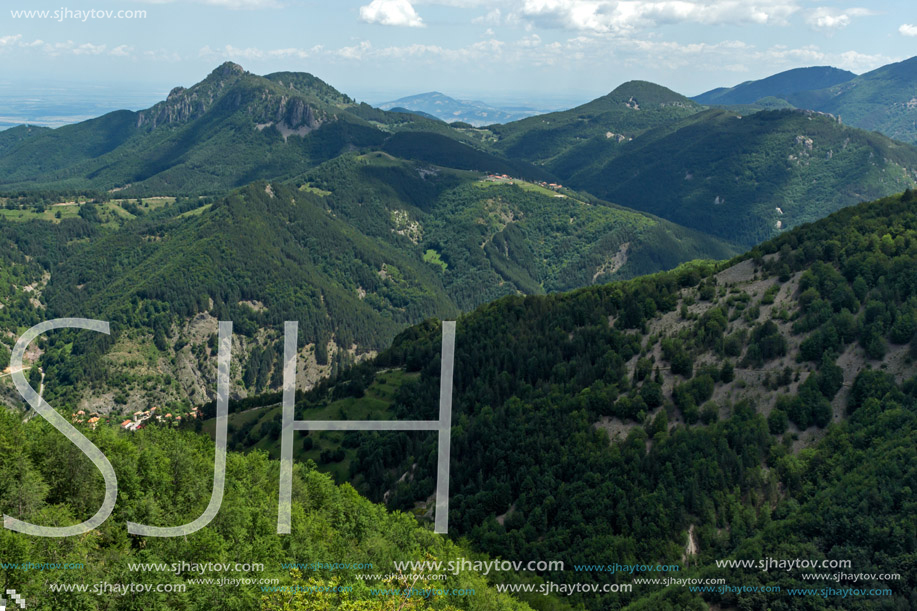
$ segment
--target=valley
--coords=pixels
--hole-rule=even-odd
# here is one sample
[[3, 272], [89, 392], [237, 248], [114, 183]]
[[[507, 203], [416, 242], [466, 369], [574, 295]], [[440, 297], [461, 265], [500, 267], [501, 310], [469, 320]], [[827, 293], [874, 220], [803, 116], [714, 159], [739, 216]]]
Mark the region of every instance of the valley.
[[[126, 609], [135, 604], [50, 589], [49, 585], [131, 578], [138, 564], [218, 558], [264, 564], [245, 575], [291, 589], [238, 588], [231, 600], [219, 584], [196, 582], [192, 571], [152, 571], [148, 579], [191, 589], [141, 598], [144, 609], [428, 609], [511, 610], [904, 609], [915, 595], [913, 489], [917, 484], [917, 151], [907, 129], [912, 59], [862, 74], [824, 67], [792, 71], [689, 98], [649, 81], [627, 81], [604, 96], [572, 109], [490, 122], [490, 110], [451, 124], [422, 110], [373, 108], [304, 71], [255, 74], [230, 61], [147, 109], [114, 113], [53, 129], [22, 126], [0, 131], [0, 457], [0, 506], [6, 515], [41, 524], [72, 525], [97, 512], [106, 491], [96, 465], [24, 404], [9, 368], [15, 342], [30, 327], [55, 318], [91, 318], [110, 322], [110, 335], [60, 329], [35, 340], [24, 355], [24, 380], [111, 461], [120, 483], [111, 517], [86, 537], [52, 540], [0, 530], [2, 560], [86, 561], [85, 573], [28, 573], [0, 566], [5, 583], [51, 609]], [[292, 536], [277, 535], [286, 321], [298, 321], [295, 420], [434, 420], [440, 405], [440, 344], [445, 320], [455, 320], [448, 536], [432, 532], [439, 439], [425, 431], [296, 431], [293, 444]], [[871, 579], [883, 598], [767, 598], [739, 589], [699, 590], [605, 569], [606, 563], [678, 567], [677, 577], [772, 591], [839, 585], [822, 574], [731, 569], [724, 562], [793, 557], [853, 561], [857, 571], [898, 574], [900, 580]], [[214, 485], [219, 321], [231, 321], [225, 500], [207, 527], [180, 539], [128, 535], [124, 523], [183, 525], [205, 512]], [[534, 572], [396, 575], [394, 562], [456, 560], [556, 561]], [[379, 597], [378, 588], [473, 589], [475, 596]], [[303, 567], [321, 559], [369, 564], [377, 576]], [[582, 584], [578, 591], [535, 593], [551, 584]]]

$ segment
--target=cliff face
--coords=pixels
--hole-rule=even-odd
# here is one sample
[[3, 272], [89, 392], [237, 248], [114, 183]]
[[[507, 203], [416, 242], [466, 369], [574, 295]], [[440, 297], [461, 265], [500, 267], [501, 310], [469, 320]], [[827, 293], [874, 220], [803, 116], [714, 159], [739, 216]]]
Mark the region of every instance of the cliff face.
[[259, 130], [274, 124], [286, 137], [290, 132], [307, 133], [317, 128], [329, 119], [328, 113], [321, 110], [290, 86], [284, 87], [282, 82], [272, 82], [246, 72], [236, 64], [227, 62], [217, 68], [203, 81], [189, 88], [177, 87], [170, 92], [166, 100], [146, 110], [137, 113], [137, 127], [151, 129], [166, 125], [183, 124], [197, 119], [212, 111], [228, 115], [243, 109]]
[[211, 109], [218, 100], [247, 74], [242, 67], [231, 62], [226, 62], [215, 69], [207, 78], [188, 89], [180, 86], [172, 89], [166, 100], [137, 113], [137, 128], [144, 127], [151, 129], [164, 125], [187, 122], [198, 118]]

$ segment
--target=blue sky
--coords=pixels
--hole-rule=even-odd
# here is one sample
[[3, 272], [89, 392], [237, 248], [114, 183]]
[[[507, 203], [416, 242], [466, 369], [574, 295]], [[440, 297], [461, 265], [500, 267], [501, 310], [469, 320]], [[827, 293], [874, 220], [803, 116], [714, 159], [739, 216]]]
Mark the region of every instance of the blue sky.
[[[801, 66], [832, 65], [859, 73], [917, 54], [917, 9], [911, 0], [865, 2], [790, 0], [337, 0], [321, 2], [313, 0], [56, 0], [5, 0], [0, 19], [0, 91], [37, 91], [53, 82], [59, 95], [78, 96], [99, 87], [139, 108], [176, 85], [188, 86], [201, 79], [221, 61], [233, 60], [256, 74], [287, 70], [308, 71], [361, 100], [376, 102], [431, 90], [498, 103], [527, 103], [542, 107], [574, 104], [602, 95], [630, 78], [655, 81], [688, 95]], [[102, 18], [13, 18], [14, 10], [145, 11], [145, 18], [124, 19]]]

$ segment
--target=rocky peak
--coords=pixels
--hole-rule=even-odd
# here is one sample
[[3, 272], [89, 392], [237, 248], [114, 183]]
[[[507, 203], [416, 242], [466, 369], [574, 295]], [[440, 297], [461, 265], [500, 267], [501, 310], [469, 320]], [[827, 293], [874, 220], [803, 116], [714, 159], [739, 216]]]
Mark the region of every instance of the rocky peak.
[[210, 75], [211, 77], [224, 78], [241, 75], [245, 73], [245, 70], [239, 65], [233, 62], [227, 61], [222, 64], [212, 71]]

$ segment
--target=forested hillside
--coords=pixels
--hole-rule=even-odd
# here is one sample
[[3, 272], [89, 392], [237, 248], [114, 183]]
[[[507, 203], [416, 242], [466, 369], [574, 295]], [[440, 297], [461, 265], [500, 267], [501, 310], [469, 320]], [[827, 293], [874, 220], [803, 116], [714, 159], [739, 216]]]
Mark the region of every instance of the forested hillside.
[[734, 105], [771, 106], [779, 100], [798, 108], [826, 112], [841, 117], [845, 124], [868, 130], [877, 131], [893, 139], [912, 144], [917, 143], [917, 126], [914, 121], [917, 114], [917, 56], [886, 65], [860, 75], [830, 67], [799, 68], [782, 72], [767, 78], [743, 83], [731, 88], [723, 87], [706, 92], [693, 98], [696, 102], [709, 105]]
[[493, 139], [493, 147], [512, 158], [523, 159], [543, 166], [560, 176], [565, 176], [582, 164], [583, 160], [601, 158], [617, 153], [619, 145], [647, 130], [691, 115], [702, 110], [702, 106], [691, 100], [664, 87], [644, 81], [631, 81], [621, 85], [607, 95], [573, 109], [540, 115], [502, 125], [492, 125], [485, 130], [491, 137], [484, 137], [485, 142]]
[[503, 295], [563, 290], [673, 267], [693, 258], [725, 258], [736, 252], [732, 244], [593, 197], [588, 194], [548, 185], [544, 181], [455, 172], [438, 165], [412, 163], [380, 153], [363, 156], [345, 156], [316, 168], [296, 184], [324, 194], [324, 201], [333, 214], [366, 234], [392, 241], [402, 248], [414, 246], [432, 266], [438, 267], [446, 290], [459, 307], [466, 310]]
[[[552, 172], [565, 184], [620, 205], [646, 211], [675, 222], [749, 247], [784, 230], [822, 217], [845, 206], [891, 194], [917, 184], [917, 149], [884, 136], [845, 126], [836, 117], [817, 112], [793, 111], [791, 104], [772, 95], [737, 110], [706, 110], [696, 102], [655, 84], [637, 81], [623, 84], [608, 95], [571, 110], [533, 117], [503, 125], [467, 131], [477, 135], [483, 144], [509, 157], [527, 160]], [[761, 87], [786, 88], [803, 77], [789, 75]]]
[[845, 123], [865, 129], [878, 131], [892, 138], [913, 144], [917, 143], [917, 126], [914, 121], [917, 114], [917, 56], [906, 60], [880, 67], [843, 83], [813, 91], [806, 91], [786, 96], [786, 99], [798, 107], [815, 109], [841, 116]]
[[[77, 356], [70, 359], [71, 338], [53, 339], [28, 361], [45, 371], [47, 394], [76, 408], [132, 413], [161, 403], [183, 412], [213, 396], [215, 367], [210, 357], [217, 320], [233, 320], [238, 332], [234, 395], [240, 397], [280, 387], [281, 328], [285, 320], [299, 320], [305, 366], [300, 382], [306, 388], [343, 365], [380, 351], [402, 329], [431, 316], [447, 318], [507, 294], [542, 294], [670, 268], [693, 258], [725, 258], [737, 252], [730, 244], [645, 214], [612, 205], [583, 194], [513, 178], [504, 179], [376, 153], [343, 155], [286, 184], [258, 182], [219, 198], [81, 200], [55, 205], [39, 194], [8, 200], [13, 209], [0, 210], [0, 231], [10, 246], [12, 277], [7, 281], [11, 302], [0, 314], [11, 322], [5, 342], [11, 347], [16, 332], [50, 317], [93, 317], [113, 322], [112, 337], [77, 340]], [[6, 404], [18, 402], [7, 392]], [[0, 379], [0, 389], [12, 389]]]
[[791, 69], [759, 80], [744, 82], [732, 87], [721, 87], [693, 97], [694, 101], [706, 105], [743, 105], [752, 104], [764, 98], [783, 98], [801, 92], [823, 89], [844, 83], [856, 77], [856, 73], [827, 66]]
[[310, 74], [282, 72], [261, 77], [245, 71], [229, 61], [213, 71], [206, 79], [187, 89], [177, 86], [165, 100], [144, 111], [118, 111], [90, 120], [56, 129], [14, 128], [0, 135], [0, 186], [5, 192], [41, 189], [116, 189], [127, 195], [176, 195], [221, 193], [259, 179], [287, 178], [354, 148], [379, 146], [393, 130], [421, 130], [433, 133], [449, 131], [454, 139], [462, 136], [438, 121], [403, 113], [388, 113], [357, 102]]
[[[903, 611], [917, 604], [917, 56], [857, 75], [828, 66], [802, 67], [690, 97], [637, 77], [642, 73], [693, 93], [708, 80], [767, 73], [814, 58], [856, 68], [902, 56], [917, 27], [894, 11], [816, 2], [544, 0], [371, 0], [350, 4], [268, 0], [144, 0], [122, 10], [12, 10], [23, 29], [1, 33], [0, 141], [0, 536], [0, 610], [99, 611]], [[375, 107], [366, 102], [436, 88], [491, 100], [526, 99], [555, 113], [423, 94]], [[559, 106], [587, 91], [610, 92], [575, 107]], [[85, 529], [84, 533], [37, 531], [24, 525]]]
[[[191, 88], [176, 87], [164, 101], [142, 111], [119, 111], [59, 129], [17, 127], [0, 134], [0, 191], [8, 195], [45, 190], [97, 192], [115, 197], [217, 195], [259, 180], [292, 180], [342, 156], [383, 151], [397, 158], [461, 170], [500, 174], [529, 181], [564, 184], [610, 202], [644, 211], [746, 247], [850, 204], [887, 195], [915, 185], [917, 149], [844, 124], [882, 131], [905, 141], [912, 110], [912, 59], [818, 91], [799, 92], [803, 80], [815, 87], [844, 78], [843, 71], [812, 69], [782, 74], [735, 88], [769, 94], [735, 110], [705, 110], [699, 103], [658, 85], [642, 81], [626, 82], [605, 96], [572, 109], [479, 128], [459, 123], [453, 126], [412, 113], [388, 112], [357, 102], [310, 74], [286, 72], [257, 76], [227, 62]], [[834, 114], [790, 112], [792, 104]], [[758, 93], [733, 94], [746, 101]]]
[[[688, 264], [674, 271], [552, 296], [506, 297], [458, 319], [453, 419], [451, 525], [481, 550], [511, 559], [560, 558], [573, 564], [680, 562], [694, 574], [727, 576], [742, 583], [794, 587], [838, 584], [796, 574], [715, 569], [714, 559], [784, 557], [851, 559], [855, 573], [900, 573], [902, 580], [867, 584], [892, 588], [890, 599], [827, 598], [830, 608], [876, 609], [907, 605], [917, 586], [917, 574], [909, 559], [917, 549], [911, 490], [917, 482], [917, 380], [914, 376], [917, 347], [917, 199], [911, 191], [899, 196], [851, 207], [787, 233], [726, 264]], [[429, 322], [402, 333], [388, 350], [307, 394], [297, 405], [297, 418], [436, 418], [440, 325]], [[404, 433], [310, 433], [296, 453], [353, 482], [360, 492], [395, 507], [428, 510], [435, 478], [435, 441], [427, 435]], [[673, 588], [580, 599], [589, 608], [703, 608], [700, 595]], [[275, 453], [277, 411], [268, 405], [245, 415], [244, 435], [234, 437], [235, 448], [253, 444]], [[705, 602], [754, 609], [761, 594], [707, 594]], [[551, 578], [620, 582], [625, 576], [577, 572]], [[784, 598], [784, 608], [810, 608], [811, 599]]]
[[917, 150], [881, 135], [841, 125], [835, 118], [812, 112], [788, 110], [763, 111], [744, 116], [727, 110], [710, 110], [656, 129], [622, 146], [618, 154], [584, 164], [566, 179], [569, 184], [616, 203], [652, 213], [678, 223], [739, 242], [747, 248], [782, 231], [820, 218], [842, 207], [903, 190], [917, 184]]
[[[213, 444], [205, 436], [154, 427], [128, 435], [107, 427], [80, 430], [107, 455], [118, 477], [118, 502], [105, 524], [84, 537], [42, 538], [0, 529], [0, 554], [4, 589], [14, 589], [28, 600], [28, 610], [289, 610], [290, 600], [309, 600], [332, 608], [391, 609], [405, 598], [373, 594], [373, 589], [415, 588], [474, 590], [474, 595], [412, 597], [410, 609], [527, 610], [530, 607], [492, 590], [483, 578], [470, 570], [431, 585], [425, 581], [411, 583], [412, 577], [360, 580], [357, 574], [394, 574], [393, 560], [443, 560], [473, 556], [471, 552], [416, 524], [412, 516], [392, 513], [363, 499], [349, 486], [334, 486], [328, 477], [299, 464], [294, 469], [292, 534], [276, 534], [279, 466], [264, 455], [228, 453], [226, 484], [221, 510], [206, 529], [176, 539], [127, 535], [126, 521], [163, 526], [187, 524], [203, 513], [213, 486]], [[93, 515], [101, 504], [105, 487], [94, 465], [74, 445], [40, 419], [24, 424], [14, 412], [0, 411], [0, 508], [4, 514], [45, 526], [77, 524]], [[101, 589], [103, 583], [183, 586], [185, 591], [134, 593], [126, 596]], [[271, 593], [270, 587], [325, 586], [329, 590]], [[198, 567], [237, 563], [245, 567], [225, 573]], [[86, 584], [87, 592], [55, 591], [66, 584]], [[334, 570], [333, 565], [357, 564], [367, 570]], [[359, 607], [338, 607], [340, 600], [358, 601]], [[60, 568], [38, 569], [40, 562]], [[352, 588], [342, 594], [331, 588]], [[301, 564], [300, 569], [285, 568], [285, 565]], [[18, 566], [32, 562], [34, 570]], [[324, 563], [324, 567], [311, 567], [312, 563]]]

